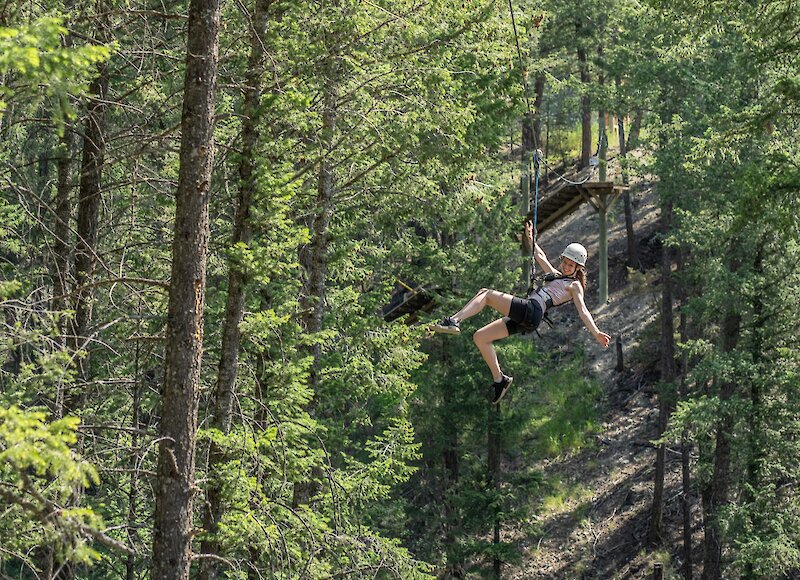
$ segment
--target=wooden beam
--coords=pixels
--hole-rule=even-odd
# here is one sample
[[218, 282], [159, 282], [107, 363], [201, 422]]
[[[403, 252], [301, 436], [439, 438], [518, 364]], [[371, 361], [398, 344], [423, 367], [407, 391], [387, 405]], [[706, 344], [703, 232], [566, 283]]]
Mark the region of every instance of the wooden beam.
[[592, 195], [588, 189], [583, 186], [586, 184], [579, 186], [575, 187], [583, 199], [587, 202], [594, 208], [596, 212], [600, 212], [602, 207], [598, 206], [598, 203], [593, 199]]

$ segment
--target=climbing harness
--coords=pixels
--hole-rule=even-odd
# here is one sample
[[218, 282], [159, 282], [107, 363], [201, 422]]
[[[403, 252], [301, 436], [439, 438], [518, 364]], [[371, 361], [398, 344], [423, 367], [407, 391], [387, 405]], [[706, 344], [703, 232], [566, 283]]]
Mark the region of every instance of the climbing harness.
[[[548, 284], [557, 280], [567, 279], [570, 280], [576, 280], [574, 277], [558, 273], [548, 273], [538, 277], [534, 280], [534, 284], [528, 289], [527, 296], [530, 297], [535, 294], [543, 300], [545, 307], [543, 312], [542, 321], [552, 328], [554, 324], [548, 313], [552, 308], [556, 308], [564, 305], [570, 302], [565, 302], [558, 304], [554, 304], [553, 298], [546, 288]], [[537, 328], [536, 334], [541, 338]]]

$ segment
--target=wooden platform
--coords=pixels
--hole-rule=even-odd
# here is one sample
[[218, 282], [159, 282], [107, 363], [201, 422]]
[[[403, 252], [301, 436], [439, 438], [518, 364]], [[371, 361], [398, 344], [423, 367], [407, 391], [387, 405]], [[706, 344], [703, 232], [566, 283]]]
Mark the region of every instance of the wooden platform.
[[[540, 196], [537, 215], [537, 232], [541, 234], [578, 209], [582, 203], [586, 202], [591, 204], [598, 212], [602, 206], [607, 208], [625, 188], [612, 182], [587, 181], [579, 186], [556, 178], [549, 186], [540, 191]], [[592, 168], [588, 167], [580, 171], [567, 173], [563, 177], [572, 182], [580, 182], [586, 179], [591, 173]]]

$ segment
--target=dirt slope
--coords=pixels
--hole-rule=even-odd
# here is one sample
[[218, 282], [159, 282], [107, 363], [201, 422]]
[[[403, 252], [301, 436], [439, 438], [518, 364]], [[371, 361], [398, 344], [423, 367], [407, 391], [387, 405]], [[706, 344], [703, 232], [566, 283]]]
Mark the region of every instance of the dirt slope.
[[[676, 450], [668, 450], [664, 524], [670, 535], [666, 541], [671, 557], [664, 548], [647, 547], [646, 539], [651, 506], [655, 451], [650, 442], [656, 434], [657, 401], [654, 388], [658, 378], [658, 352], [645, 352], [642, 332], [653, 332], [660, 292], [659, 249], [655, 234], [658, 219], [657, 200], [651, 183], [637, 183], [632, 192], [636, 231], [645, 272], [629, 276], [625, 268], [626, 244], [622, 199], [612, 210], [609, 217], [609, 304], [597, 305], [598, 217], [587, 204], [539, 240], [549, 257], [555, 258], [567, 243], [578, 240], [588, 248], [590, 284], [586, 301], [600, 328], [615, 337], [622, 336], [625, 371], [615, 372], [617, 358], [614, 347], [602, 351], [586, 331], [578, 332], [578, 340], [585, 342], [589, 371], [604, 384], [607, 409], [600, 434], [593, 445], [576, 455], [544, 461], [538, 467], [548, 480], [559, 480], [568, 491], [563, 502], [541, 506], [535, 521], [518, 530], [506, 530], [503, 540], [515, 542], [524, 556], [520, 566], [504, 566], [503, 578], [596, 578], [600, 579], [652, 577], [653, 563], [663, 562], [667, 579], [680, 566], [680, 456]], [[556, 310], [553, 319], [564, 322], [544, 332], [543, 341], [554, 348], [575, 342], [576, 329], [583, 327], [573, 307]]]

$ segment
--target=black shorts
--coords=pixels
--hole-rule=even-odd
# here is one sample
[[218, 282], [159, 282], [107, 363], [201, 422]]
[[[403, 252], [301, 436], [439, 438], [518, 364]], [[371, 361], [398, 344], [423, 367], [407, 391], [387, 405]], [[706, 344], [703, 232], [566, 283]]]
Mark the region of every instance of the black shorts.
[[520, 333], [527, 333], [535, 331], [541, 322], [544, 314], [540, 303], [534, 299], [525, 299], [513, 296], [509, 314], [504, 319], [509, 335]]

